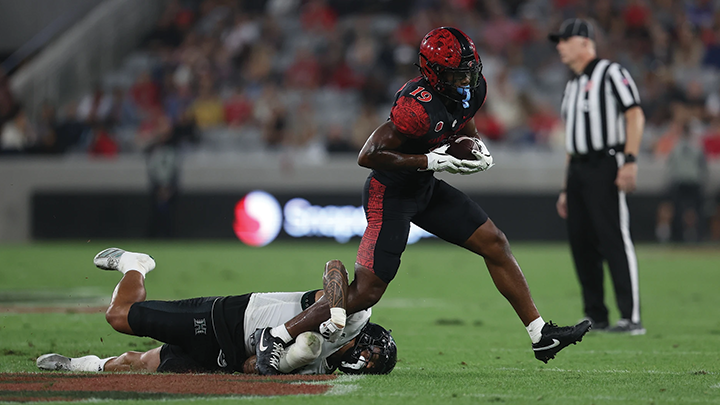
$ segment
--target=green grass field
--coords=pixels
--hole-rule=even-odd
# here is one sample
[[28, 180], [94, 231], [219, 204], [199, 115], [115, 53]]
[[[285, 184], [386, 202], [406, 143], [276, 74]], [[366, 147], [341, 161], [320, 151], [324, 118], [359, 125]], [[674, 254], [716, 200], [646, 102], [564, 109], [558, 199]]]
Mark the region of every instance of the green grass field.
[[[399, 274], [374, 310], [373, 320], [392, 330], [399, 347], [399, 363], [391, 375], [341, 378], [329, 396], [250, 398], [243, 401], [273, 404], [311, 404], [340, 403], [344, 405], [381, 403], [636, 404], [720, 404], [720, 247], [686, 248], [649, 245], [638, 247], [643, 315], [648, 335], [630, 337], [591, 332], [580, 344], [567, 348], [546, 365], [534, 359], [525, 329], [505, 299], [496, 291], [481, 259], [470, 253], [439, 241], [423, 241], [406, 249]], [[155, 347], [157, 342], [116, 333], [106, 324], [102, 313], [21, 313], [6, 310], [8, 306], [61, 306], [94, 307], [106, 303], [121, 274], [94, 269], [92, 256], [109, 245], [151, 253], [159, 266], [146, 278], [149, 299], [173, 299], [207, 295], [237, 294], [253, 291], [300, 291], [320, 287], [323, 264], [330, 259], [340, 259], [352, 268], [357, 243], [278, 243], [259, 249], [242, 246], [239, 242], [167, 243], [133, 241], [104, 243], [46, 243], [0, 246], [0, 318], [0, 372], [35, 372], [35, 357], [50, 351], [75, 356], [89, 353], [106, 356]], [[514, 244], [513, 250], [525, 273], [542, 317], [560, 324], [574, 324], [582, 315], [579, 292], [566, 244]], [[237, 403], [238, 399], [216, 399], [213, 404]], [[611, 321], [617, 320], [617, 309], [611, 304]], [[193, 401], [166, 400], [163, 404], [188, 403]], [[608, 280], [609, 302], [614, 302]]]

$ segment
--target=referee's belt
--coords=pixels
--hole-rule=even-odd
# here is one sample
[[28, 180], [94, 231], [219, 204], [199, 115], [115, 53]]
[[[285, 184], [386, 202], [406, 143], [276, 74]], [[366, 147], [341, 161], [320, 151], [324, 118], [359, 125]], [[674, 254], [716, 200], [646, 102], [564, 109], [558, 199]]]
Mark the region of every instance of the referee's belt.
[[570, 158], [571, 162], [584, 162], [597, 161], [610, 156], [614, 157], [618, 152], [625, 149], [617, 146], [615, 147], [611, 147], [596, 151], [590, 151], [586, 153], [582, 154], [572, 154]]

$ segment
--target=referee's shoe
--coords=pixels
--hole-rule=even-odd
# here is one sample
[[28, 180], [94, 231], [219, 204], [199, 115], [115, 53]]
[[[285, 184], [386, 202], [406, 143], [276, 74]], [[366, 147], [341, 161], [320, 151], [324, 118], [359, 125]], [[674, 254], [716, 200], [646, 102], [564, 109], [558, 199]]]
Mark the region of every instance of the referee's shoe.
[[591, 329], [591, 322], [588, 320], [584, 320], [573, 326], [560, 327], [556, 325], [551, 321], [546, 323], [541, 330], [541, 339], [537, 343], [533, 343], [532, 347], [537, 359], [546, 363], [551, 359], [561, 350], [571, 344], [575, 344], [581, 341], [583, 336]]

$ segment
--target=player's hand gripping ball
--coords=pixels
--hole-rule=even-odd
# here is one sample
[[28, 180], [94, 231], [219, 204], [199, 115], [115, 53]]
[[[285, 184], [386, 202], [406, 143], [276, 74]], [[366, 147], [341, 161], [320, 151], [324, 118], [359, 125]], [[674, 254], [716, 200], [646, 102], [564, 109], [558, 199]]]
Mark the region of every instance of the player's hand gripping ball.
[[476, 156], [477, 153], [482, 152], [480, 148], [473, 138], [466, 136], [453, 135], [446, 140], [446, 142], [449, 146], [445, 153], [462, 160], [479, 160]]
[[423, 171], [428, 170], [439, 172], [445, 171], [451, 173], [470, 174], [486, 170], [494, 164], [493, 159], [483, 142], [479, 138], [457, 135], [453, 135], [426, 154], [428, 161], [427, 169], [418, 169]]

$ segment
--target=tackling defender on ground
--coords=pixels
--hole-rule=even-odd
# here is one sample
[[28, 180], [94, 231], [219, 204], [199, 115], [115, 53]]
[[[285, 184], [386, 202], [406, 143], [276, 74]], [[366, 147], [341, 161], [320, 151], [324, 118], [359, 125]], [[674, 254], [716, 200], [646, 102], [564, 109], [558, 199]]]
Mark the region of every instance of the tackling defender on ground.
[[[138, 336], [147, 336], [165, 343], [160, 347], [144, 352], [127, 352], [119, 356], [102, 359], [95, 355], [72, 358], [53, 353], [40, 356], [36, 362], [39, 369], [75, 371], [210, 372], [233, 372], [256, 373], [254, 332], [259, 328], [279, 325], [298, 314], [325, 295], [338, 302], [343, 302], [347, 288], [347, 271], [338, 259], [327, 262], [324, 275], [324, 289], [305, 292], [283, 293], [250, 293], [238, 296], [204, 297], [174, 301], [146, 301], [145, 276], [155, 268], [155, 260], [148, 254], [129, 252], [116, 248], [108, 248], [97, 254], [93, 264], [104, 270], [117, 270], [124, 274], [113, 292], [111, 302], [106, 312], [106, 320], [118, 332]], [[349, 374], [388, 374], [397, 362], [397, 347], [389, 331], [369, 321], [371, 308], [345, 317], [343, 332], [329, 341], [316, 332], [307, 332], [299, 335], [293, 344], [286, 347], [270, 346], [277, 358], [276, 369], [282, 373], [311, 374], [329, 374], [338, 369]]]

